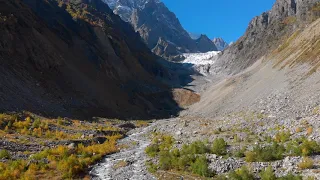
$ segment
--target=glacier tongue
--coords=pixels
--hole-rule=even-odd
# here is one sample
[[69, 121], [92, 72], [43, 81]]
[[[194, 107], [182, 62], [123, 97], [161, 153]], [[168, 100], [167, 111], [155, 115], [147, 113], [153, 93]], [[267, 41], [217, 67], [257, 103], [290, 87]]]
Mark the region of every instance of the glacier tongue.
[[191, 63], [193, 69], [203, 75], [208, 75], [214, 73], [214, 69], [213, 67], [215, 63], [219, 56], [219, 53], [222, 51], [209, 51], [211, 52], [203, 53], [184, 53], [183, 55], [185, 58], [186, 59], [180, 62], [187, 65], [190, 65]]
[[183, 55], [185, 58], [186, 59], [182, 62], [184, 63], [188, 63], [196, 65], [203, 65], [210, 64], [214, 64], [214, 63], [217, 58], [220, 51], [209, 51], [211, 52], [203, 53], [184, 53]]

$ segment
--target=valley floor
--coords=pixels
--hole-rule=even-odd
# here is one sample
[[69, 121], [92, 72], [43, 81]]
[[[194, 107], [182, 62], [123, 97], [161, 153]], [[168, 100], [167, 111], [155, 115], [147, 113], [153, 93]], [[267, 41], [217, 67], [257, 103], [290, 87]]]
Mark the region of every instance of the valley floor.
[[[273, 176], [284, 179], [320, 179], [320, 112], [319, 99], [320, 95], [319, 72], [306, 76], [302, 75], [310, 68], [306, 65], [295, 69], [287, 68], [280, 70], [271, 63], [261, 60], [244, 72], [234, 76], [225, 76], [221, 74], [194, 77], [195, 81], [191, 82], [187, 88], [194, 90], [202, 95], [201, 100], [181, 113], [179, 117], [165, 120], [158, 120], [152, 123], [146, 128], [133, 130], [128, 137], [118, 142], [129, 147], [109, 156], [102, 162], [93, 167], [91, 174], [95, 179], [150, 179], [156, 178], [161, 179], [207, 179], [202, 176], [194, 175], [200, 173], [192, 168], [192, 164], [197, 162], [197, 157], [205, 156], [207, 163], [207, 170], [214, 174], [205, 174], [214, 179], [229, 179], [235, 176], [252, 175], [252, 179], [259, 179], [263, 176]], [[208, 149], [191, 155], [194, 159], [182, 169], [174, 161], [180, 162], [187, 148], [200, 148]], [[226, 144], [224, 152], [220, 154], [210, 150], [217, 139], [222, 139]], [[160, 150], [167, 138], [172, 139], [172, 141], [166, 150]], [[163, 158], [165, 153], [172, 160]]]
[[[210, 144], [214, 139], [223, 138], [227, 144], [226, 153], [222, 155], [207, 153], [205, 155], [208, 161], [208, 168], [212, 171], [219, 175], [225, 175], [240, 168], [245, 166], [249, 168], [252, 173], [256, 176], [263, 170], [270, 166], [274, 168], [275, 174], [280, 177], [288, 175], [290, 173], [302, 175], [304, 177], [313, 177], [316, 179], [320, 179], [320, 157], [319, 155], [320, 149], [315, 149], [313, 153], [307, 154], [313, 163], [308, 167], [303, 167], [303, 163], [307, 157], [297, 154], [290, 154], [289, 149], [284, 150], [280, 159], [268, 159], [264, 161], [258, 160], [254, 160], [250, 161], [245, 153], [250, 152], [259, 144], [263, 147], [269, 146], [271, 142], [276, 142], [287, 148], [290, 144], [294, 144], [295, 140], [301, 139], [305, 139], [304, 142], [319, 142], [320, 138], [319, 134], [320, 125], [319, 120], [320, 114], [302, 118], [299, 120], [288, 120], [289, 124], [281, 124], [273, 123], [275, 119], [262, 114], [248, 113], [231, 114], [228, 118], [220, 119], [206, 119], [194, 117], [182, 117], [164, 120], [159, 120], [150, 124], [150, 126], [138, 129], [132, 130], [126, 138], [118, 142], [128, 148], [123, 149], [118, 153], [107, 156], [105, 160], [95, 166], [90, 173], [94, 179], [176, 179], [182, 177], [185, 179], [205, 179], [205, 178], [172, 169], [167, 171], [164, 171], [160, 169], [152, 174], [148, 171], [149, 167], [148, 162], [160, 162], [147, 156], [145, 152], [145, 148], [153, 143], [152, 137], [157, 133], [171, 136], [174, 140], [173, 147], [181, 149], [184, 144], [191, 144], [197, 141], [203, 141], [207, 140]], [[242, 152], [243, 154], [239, 156], [237, 153]]]

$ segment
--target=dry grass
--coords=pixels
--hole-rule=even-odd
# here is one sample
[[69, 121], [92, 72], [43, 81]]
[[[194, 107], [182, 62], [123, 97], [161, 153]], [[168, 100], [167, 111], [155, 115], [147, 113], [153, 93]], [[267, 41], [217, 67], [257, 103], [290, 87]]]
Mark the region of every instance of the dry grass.
[[[274, 66], [272, 67], [280, 67], [281, 70], [286, 67], [292, 68], [298, 65], [306, 63], [310, 65], [310, 69], [306, 74], [307, 77], [311, 75], [319, 69], [320, 65], [320, 35], [319, 28], [320, 24], [319, 19], [308, 26], [308, 27], [302, 30], [297, 30], [283, 41], [282, 45], [277, 48], [272, 54], [269, 58], [271, 59], [275, 59]], [[288, 23], [294, 22], [294, 19], [290, 18], [285, 20]]]
[[297, 127], [295, 130], [296, 133], [298, 133], [302, 132], [302, 128], [301, 127]]
[[307, 128], [307, 135], [310, 136], [313, 132], [313, 126], [312, 128], [311, 126]]
[[136, 127], [140, 128], [141, 127], [146, 127], [150, 124], [149, 123], [148, 121], [138, 120], [139, 121], [135, 121], [135, 123], [134, 123]]

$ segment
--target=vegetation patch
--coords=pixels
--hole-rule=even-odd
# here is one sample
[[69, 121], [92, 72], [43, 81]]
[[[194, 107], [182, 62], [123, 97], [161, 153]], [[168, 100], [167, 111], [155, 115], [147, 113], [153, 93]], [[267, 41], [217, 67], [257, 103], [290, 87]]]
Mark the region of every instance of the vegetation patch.
[[252, 151], [247, 151], [245, 154], [245, 158], [247, 162], [268, 162], [272, 161], [279, 160], [283, 159], [284, 156], [285, 148], [284, 146], [277, 143], [278, 142], [273, 142], [273, 144], [271, 145], [264, 145], [266, 146], [259, 145], [255, 146]]
[[128, 162], [124, 160], [122, 160], [118, 162], [114, 165], [114, 167], [112, 168], [117, 169], [128, 166]]
[[[173, 148], [172, 147], [174, 140], [171, 136], [157, 134], [154, 137], [153, 143], [148, 147], [146, 148], [146, 152], [150, 157], [154, 157], [158, 158], [159, 162], [158, 164], [148, 163], [149, 171], [155, 173], [158, 169], [167, 171], [170, 170], [181, 171], [191, 173], [205, 177], [211, 177], [215, 174], [208, 169], [208, 164], [205, 154], [211, 152], [210, 146], [207, 142], [196, 141], [189, 145], [184, 144], [181, 149]], [[223, 147], [217, 142], [218, 146], [216, 148]], [[219, 150], [219, 152], [224, 152], [224, 150]]]
[[[67, 118], [48, 119], [40, 117], [28, 112], [17, 114], [0, 114], [0, 135], [6, 137], [6, 141], [10, 144], [17, 145], [17, 149], [14, 148], [9, 150], [6, 145], [2, 146], [0, 150], [0, 179], [48, 179], [52, 178], [63, 179], [72, 179], [83, 178], [87, 173], [88, 167], [94, 164], [104, 156], [111, 153], [117, 152], [119, 148], [116, 145], [117, 140], [122, 137], [119, 128], [112, 125], [111, 121], [104, 120], [91, 122], [67, 119]], [[45, 150], [41, 150], [40, 146], [49, 146]], [[99, 134], [96, 138], [101, 138], [103, 141], [93, 139]], [[69, 144], [68, 146], [58, 144]], [[22, 151], [23, 156], [20, 156]]]
[[314, 162], [311, 158], [305, 157], [304, 157], [302, 161], [302, 163], [301, 161], [298, 165], [299, 169], [303, 169], [301, 170], [305, 169], [309, 169], [313, 168], [314, 164]]
[[102, 158], [104, 155], [116, 152], [118, 149], [116, 146], [116, 140], [122, 137], [119, 135], [115, 135], [113, 136], [109, 136], [107, 141], [102, 144], [94, 144], [86, 147], [80, 144], [76, 147], [73, 150], [66, 146], [59, 146], [54, 149], [48, 149], [38, 153], [31, 156], [29, 160], [21, 160], [9, 161], [6, 163], [0, 163], [0, 179], [38, 179], [58, 177], [64, 179], [71, 179], [76, 178], [87, 172], [88, 166], [92, 165]]
[[311, 141], [305, 138], [300, 138], [291, 141], [287, 143], [286, 150], [288, 155], [299, 156], [308, 156], [318, 154], [320, 153], [320, 145], [315, 141]]

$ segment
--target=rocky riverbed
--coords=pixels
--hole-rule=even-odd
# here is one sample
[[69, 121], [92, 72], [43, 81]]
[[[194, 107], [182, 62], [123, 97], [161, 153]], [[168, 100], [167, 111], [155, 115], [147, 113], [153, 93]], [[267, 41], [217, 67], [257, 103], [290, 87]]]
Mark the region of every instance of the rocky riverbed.
[[154, 131], [155, 127], [159, 126], [161, 124], [169, 122], [175, 120], [173, 119], [169, 120], [160, 120], [153, 123], [149, 126], [135, 129], [128, 132], [128, 136], [118, 142], [119, 146], [125, 147], [120, 152], [106, 156], [104, 160], [93, 167], [90, 173], [92, 179], [97, 180], [101, 179], [106, 180], [106, 179], [121, 180], [125, 179], [138, 180], [149, 180], [156, 179], [153, 175], [149, 173], [145, 164], [148, 158], [145, 153], [145, 148], [151, 144], [151, 139], [149, 138], [149, 134]]

